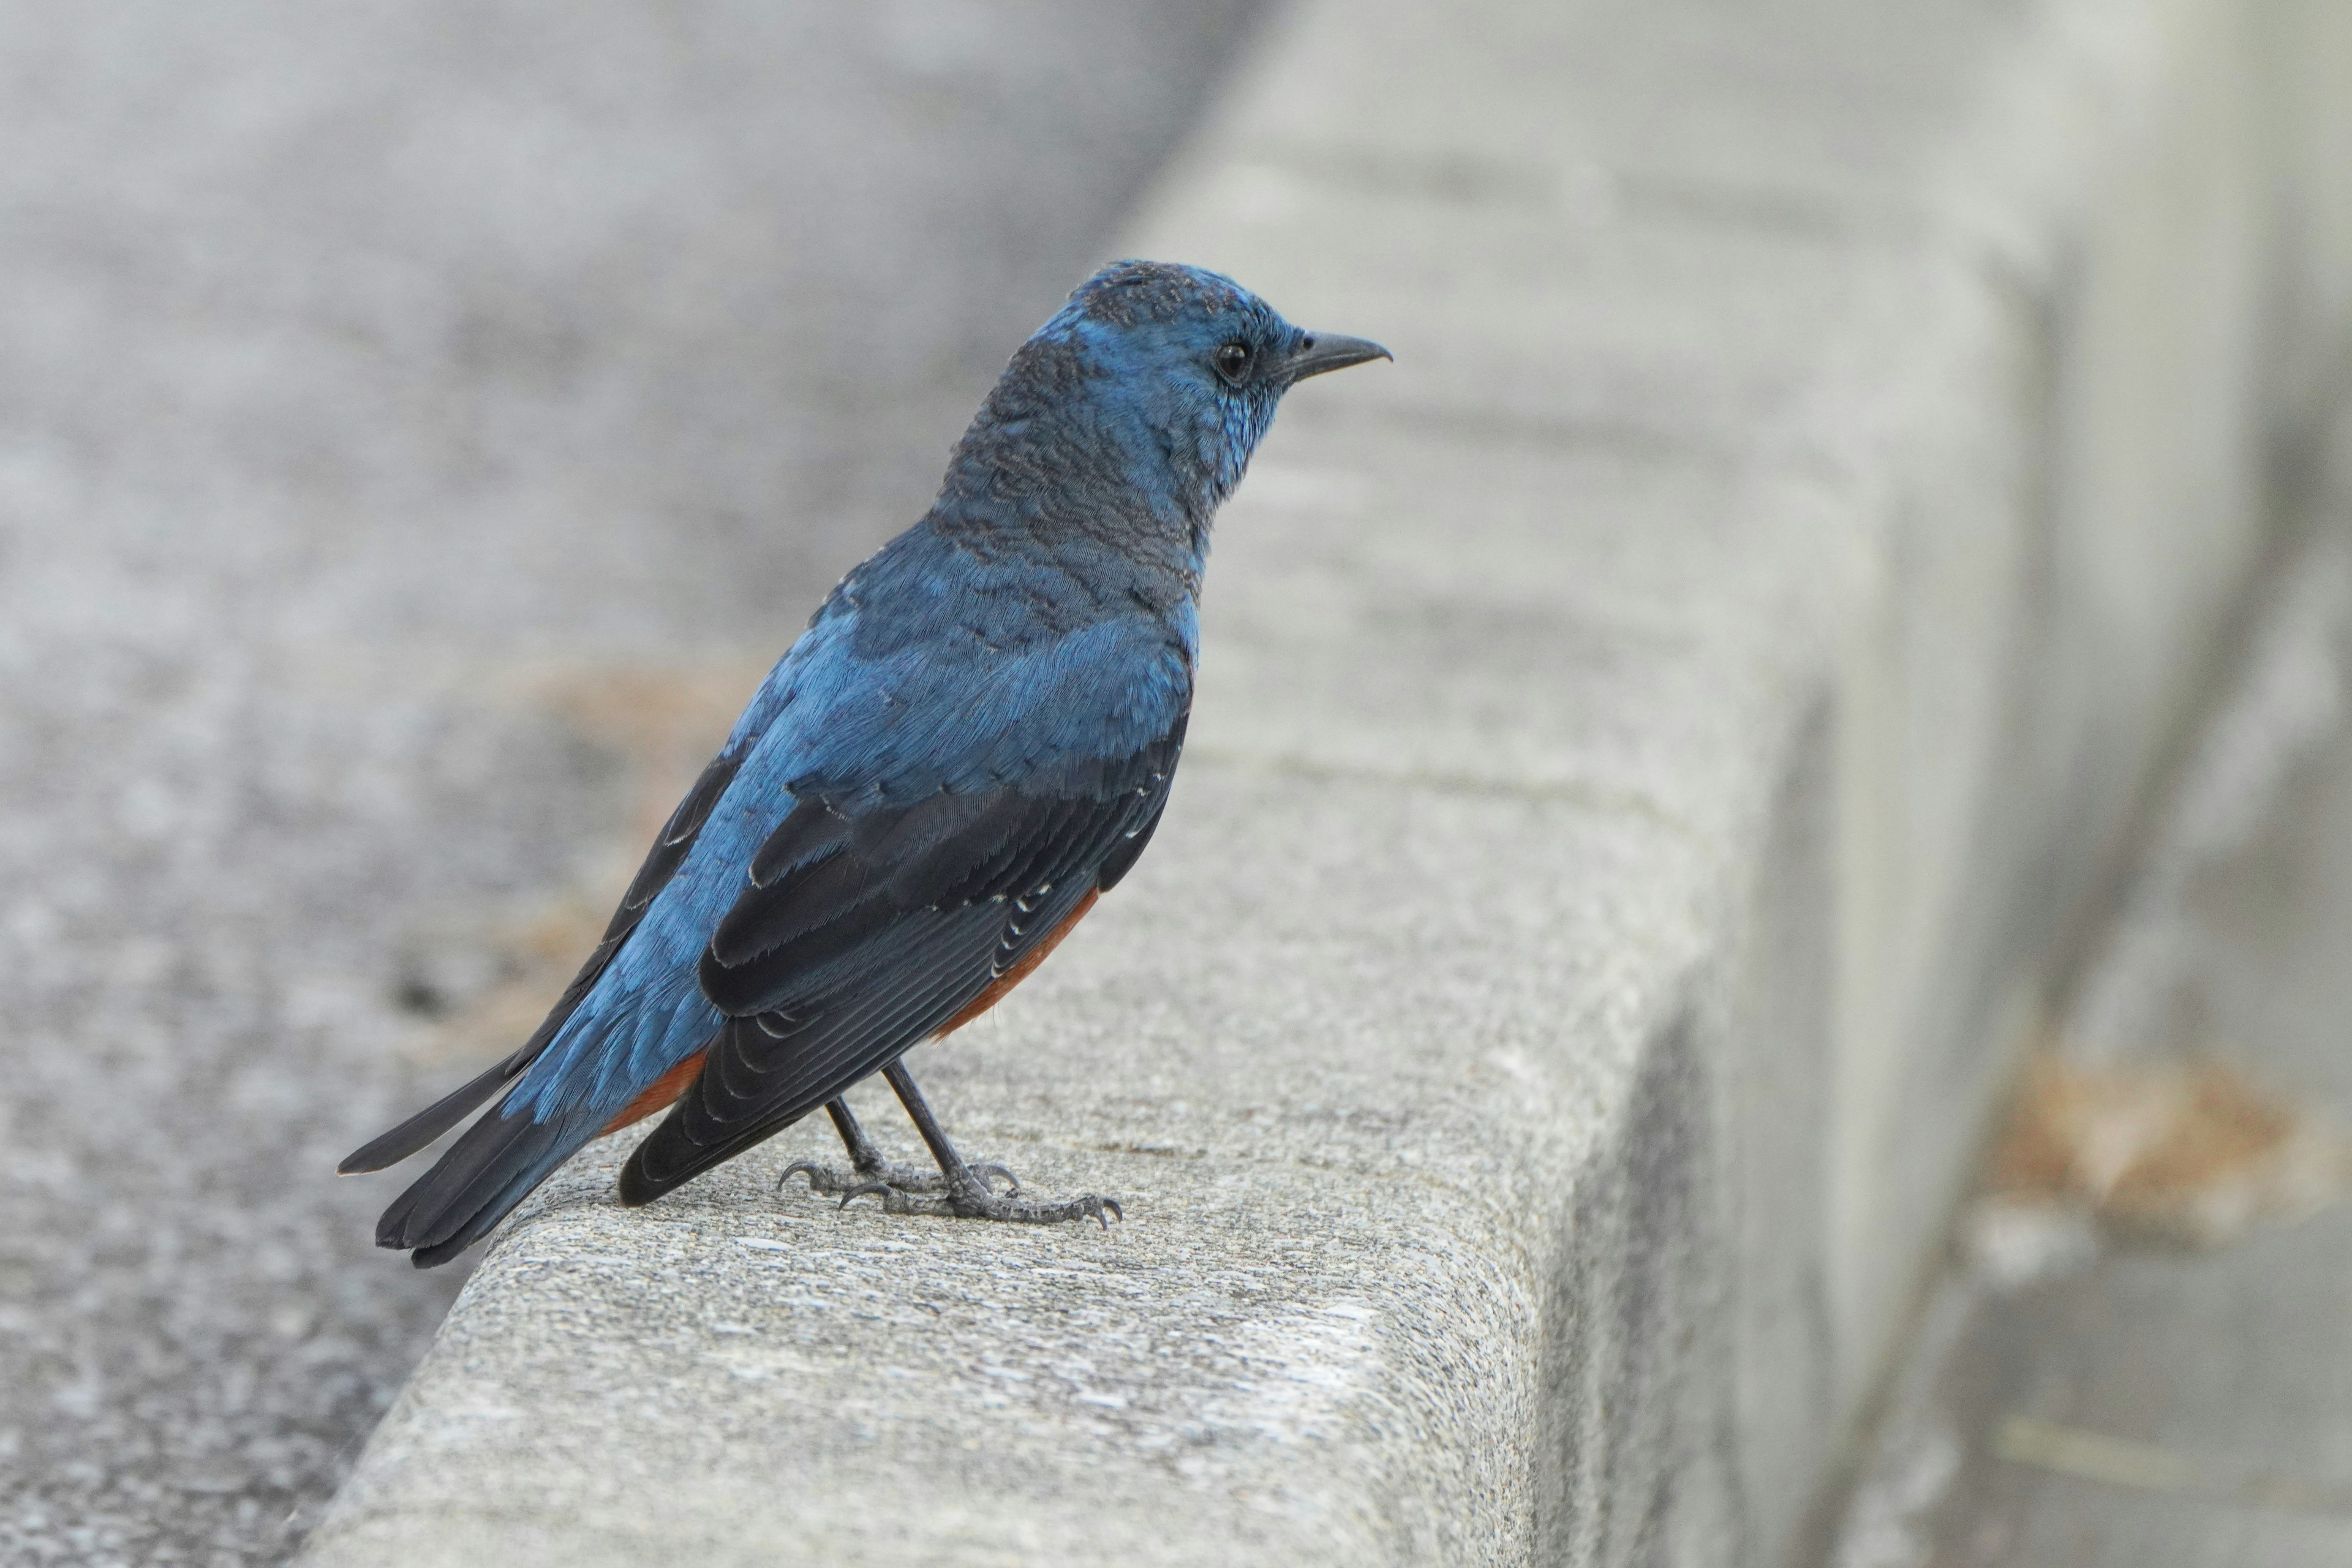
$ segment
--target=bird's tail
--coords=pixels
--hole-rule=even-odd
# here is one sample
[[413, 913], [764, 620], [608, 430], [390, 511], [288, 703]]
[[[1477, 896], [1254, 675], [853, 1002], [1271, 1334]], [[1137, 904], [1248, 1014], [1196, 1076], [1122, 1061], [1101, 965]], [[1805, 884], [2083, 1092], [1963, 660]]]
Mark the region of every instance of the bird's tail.
[[[383, 1212], [376, 1230], [378, 1246], [412, 1251], [415, 1265], [426, 1268], [446, 1261], [488, 1233], [573, 1152], [593, 1140], [669, 1104], [698, 1068], [704, 1047], [722, 1021], [696, 988], [690, 968], [678, 984], [650, 997], [632, 996], [612, 1011], [562, 1005], [532, 1040], [504, 1062], [345, 1160], [345, 1171], [376, 1169], [424, 1146], [512, 1079], [520, 1079], [457, 1138], [437, 1162]], [[605, 1095], [628, 1089], [632, 1052], [645, 1055], [640, 1069], [656, 1074], [618, 1106]], [[599, 1083], [599, 1068], [614, 1070], [618, 1083]]]
[[563, 1115], [535, 1121], [530, 1110], [499, 1108], [484, 1116], [460, 1136], [439, 1161], [385, 1210], [379, 1222], [376, 1237], [379, 1247], [413, 1249], [412, 1261], [419, 1268], [435, 1267], [452, 1258], [487, 1233], [572, 1153], [596, 1134], [596, 1120]]

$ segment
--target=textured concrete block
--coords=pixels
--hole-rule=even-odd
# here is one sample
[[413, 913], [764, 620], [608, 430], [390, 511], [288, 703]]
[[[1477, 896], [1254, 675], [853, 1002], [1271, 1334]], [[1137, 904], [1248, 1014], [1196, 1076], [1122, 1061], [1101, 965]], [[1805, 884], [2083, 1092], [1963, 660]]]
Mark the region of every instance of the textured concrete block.
[[[1579, 1361], [1595, 1408], [1631, 1367], [1675, 1388], [1696, 1190], [1680, 1156], [1705, 1138], [1690, 1062], [1650, 1046], [1682, 1004], [1654, 954], [1695, 952], [1688, 850], [1558, 798], [1492, 797], [1196, 762], [1170, 847], [1001, 1017], [917, 1058], [963, 1146], [1005, 1160], [1038, 1188], [1116, 1194], [1129, 1216], [1111, 1232], [908, 1223], [773, 1185], [795, 1154], [827, 1155], [823, 1127], [810, 1124], [653, 1210], [619, 1210], [608, 1191], [625, 1138], [600, 1145], [550, 1188], [471, 1280], [428, 1370], [404, 1396], [312, 1553], [317, 1561], [476, 1562], [486, 1539], [514, 1563], [640, 1562], [653, 1549], [713, 1562], [970, 1562], [1368, 1561], [1407, 1542], [1431, 1561], [1491, 1558], [1540, 1512], [1563, 1513], [1572, 1476], [1544, 1460], [1548, 1357]], [[1633, 1399], [1611, 1413], [1621, 1447], [1586, 1460], [1664, 1478], [1671, 1405]], [[1638, 904], [1593, 899], [1594, 867], [1654, 873]], [[1566, 1323], [1599, 1309], [1603, 1332], [1549, 1345]], [[1562, 1029], [1552, 1002], [1573, 993], [1597, 1008]], [[1597, 1472], [1583, 1477], [1579, 1512], [1615, 1499]]]

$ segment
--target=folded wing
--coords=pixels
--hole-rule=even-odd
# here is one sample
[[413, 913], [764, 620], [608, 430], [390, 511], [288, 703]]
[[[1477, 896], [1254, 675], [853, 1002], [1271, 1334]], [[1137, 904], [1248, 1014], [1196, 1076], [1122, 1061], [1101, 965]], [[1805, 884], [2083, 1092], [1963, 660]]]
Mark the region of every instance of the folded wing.
[[905, 805], [803, 795], [754, 856], [743, 890], [717, 927], [700, 966], [702, 991], [728, 1017], [698, 1079], [624, 1169], [620, 1195], [629, 1204], [648, 1202], [814, 1110], [935, 1032], [1055, 931], [1091, 894], [1114, 885], [1139, 856], [1164, 806], [1182, 738], [1182, 721], [1134, 754], [1105, 763], [1071, 794], [1033, 794], [1011, 787], [936, 794]]

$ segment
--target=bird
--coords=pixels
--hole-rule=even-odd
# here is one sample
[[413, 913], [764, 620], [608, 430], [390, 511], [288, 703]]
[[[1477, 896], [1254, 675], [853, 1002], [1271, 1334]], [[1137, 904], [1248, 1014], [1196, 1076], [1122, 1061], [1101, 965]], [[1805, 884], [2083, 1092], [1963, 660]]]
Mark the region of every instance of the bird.
[[[1198, 602], [1214, 514], [1238, 485], [1284, 395], [1303, 379], [1392, 356], [1370, 340], [1301, 330], [1228, 277], [1191, 266], [1129, 259], [1096, 271], [1014, 354], [953, 450], [937, 499], [922, 518], [844, 576], [772, 669], [660, 831], [597, 944], [535, 1033], [499, 1062], [341, 1161], [341, 1173], [380, 1171], [422, 1152], [488, 1101], [488, 1108], [381, 1215], [375, 1240], [428, 1268], [459, 1256], [591, 1140], [667, 1111], [628, 1156], [616, 1183], [623, 1205], [648, 1204], [823, 1108], [851, 1159], [847, 1172], [801, 1160], [785, 1172], [843, 1201], [874, 1194], [887, 1212], [1045, 1224], [1125, 1217], [1114, 1198], [1034, 1199], [1003, 1165], [962, 1159], [899, 1058], [982, 1014], [1033, 971], [1137, 862], [1160, 824], [1184, 742], [1199, 651]], [[878, 1070], [895, 1091], [938, 1169], [887, 1162], [841, 1097]]]

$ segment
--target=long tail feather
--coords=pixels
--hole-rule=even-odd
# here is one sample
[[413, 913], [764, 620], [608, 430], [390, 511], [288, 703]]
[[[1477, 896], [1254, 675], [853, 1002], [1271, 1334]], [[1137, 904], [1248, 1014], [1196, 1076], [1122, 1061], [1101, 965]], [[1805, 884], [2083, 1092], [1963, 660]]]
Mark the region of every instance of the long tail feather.
[[594, 1133], [594, 1125], [583, 1126], [568, 1117], [535, 1121], [527, 1111], [511, 1114], [493, 1111], [471, 1126], [437, 1163], [387, 1207], [378, 1223], [377, 1244], [384, 1247], [418, 1249], [419, 1267], [444, 1260], [495, 1226], [546, 1174]]
[[439, 1138], [523, 1069], [528, 1061], [518, 1052], [345, 1157], [337, 1167], [338, 1174], [365, 1173], [383, 1170], [413, 1155]]

